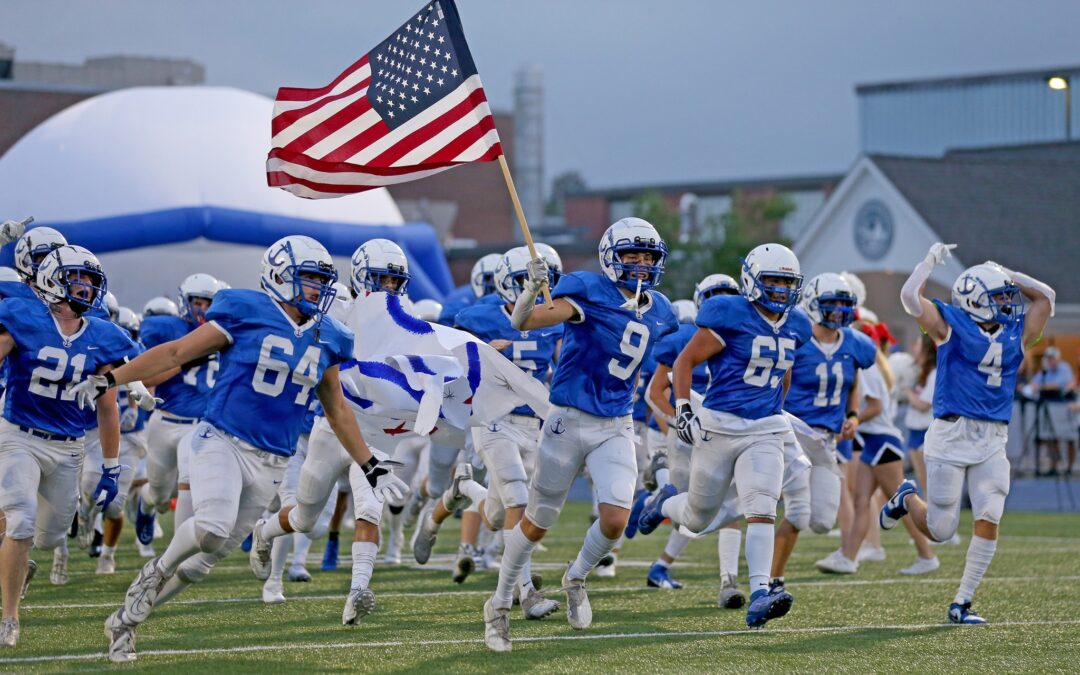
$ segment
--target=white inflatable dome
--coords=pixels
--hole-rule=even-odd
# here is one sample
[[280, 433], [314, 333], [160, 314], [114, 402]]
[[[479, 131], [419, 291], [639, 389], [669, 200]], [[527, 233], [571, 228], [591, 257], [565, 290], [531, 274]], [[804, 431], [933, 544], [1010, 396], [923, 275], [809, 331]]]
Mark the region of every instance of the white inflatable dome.
[[52, 116], [17, 142], [0, 160], [0, 215], [6, 218], [32, 215], [40, 222], [76, 221], [185, 207], [210, 206], [286, 217], [370, 225], [401, 225], [402, 215], [384, 188], [333, 200], [305, 200], [266, 185], [264, 165], [270, 142], [271, 100], [258, 94], [227, 87], [143, 87], [116, 91], [87, 99]]

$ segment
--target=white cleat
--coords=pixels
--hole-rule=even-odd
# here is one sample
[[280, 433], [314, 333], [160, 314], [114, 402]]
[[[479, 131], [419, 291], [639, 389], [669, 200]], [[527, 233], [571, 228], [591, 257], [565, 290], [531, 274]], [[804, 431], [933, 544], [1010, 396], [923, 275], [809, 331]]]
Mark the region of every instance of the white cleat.
[[857, 572], [858, 568], [858, 563], [847, 558], [839, 550], [832, 553], [824, 559], [818, 560], [815, 564], [818, 570], [824, 573], [845, 574], [853, 574]]
[[265, 604], [283, 604], [286, 600], [283, 591], [283, 584], [281, 580], [268, 579], [264, 584], [262, 591], [262, 599]]
[[160, 524], [160, 519], [155, 519], [153, 539], [155, 540], [164, 538], [165, 534]]
[[34, 560], [28, 560], [28, 564], [26, 576], [24, 580], [20, 597], [20, 600], [25, 599], [31, 582], [38, 570], [38, 566]]
[[914, 564], [899, 571], [901, 574], [913, 576], [925, 574], [935, 571], [940, 568], [940, 562], [936, 556], [929, 559], [919, 557]]
[[469, 505], [469, 499], [461, 490], [462, 482], [473, 479], [473, 471], [471, 463], [465, 462], [458, 464], [455, 468], [451, 485], [443, 496], [443, 503], [447, 510], [453, 513], [459, 509], [464, 508]]
[[559, 603], [553, 600], [546, 598], [538, 591], [534, 587], [530, 586], [525, 596], [520, 602], [524, 618], [528, 620], [537, 620], [545, 618], [559, 609]]
[[127, 590], [125, 597], [123, 611], [128, 623], [135, 625], [141, 624], [148, 618], [152, 611], [158, 595], [169, 578], [158, 567], [159, 558], [155, 558], [145, 564]]
[[437, 538], [438, 530], [431, 518], [431, 511], [429, 510], [422, 514], [412, 539], [412, 548], [414, 559], [421, 565], [426, 564], [430, 558], [432, 550]]
[[54, 585], [60, 586], [65, 585], [69, 582], [68, 561], [68, 552], [58, 548], [54, 550], [52, 566], [50, 573], [50, 582]]
[[389, 565], [400, 565], [402, 561], [401, 553], [400, 549], [395, 550], [393, 549], [388, 549], [383, 558], [383, 563]]
[[136, 546], [138, 553], [141, 558], [151, 558], [156, 557], [156, 552], [152, 544], [148, 545], [144, 545], [136, 540]]
[[511, 652], [512, 646], [509, 635], [509, 608], [493, 608], [490, 597], [485, 603], [484, 608], [485, 636], [484, 635], [485, 645], [491, 650], [497, 652]]
[[746, 594], [738, 587], [735, 575], [727, 574], [722, 577], [720, 590], [718, 596], [718, 607], [728, 609], [739, 609], [745, 606], [747, 599]]
[[569, 572], [573, 563], [568, 563], [567, 570], [562, 579], [562, 586], [567, 595], [567, 605], [566, 610], [568, 623], [572, 628], [580, 630], [588, 628], [592, 621], [592, 614], [591, 605], [586, 591], [584, 579], [569, 579]]
[[18, 641], [20, 634], [20, 627], [18, 618], [11, 617], [0, 620], [0, 647], [8, 647], [13, 648], [17, 646]]
[[[616, 565], [617, 559], [614, 554], [610, 554], [610, 555], [601, 560], [597, 567], [593, 570], [593, 574], [598, 578], [615, 578], [616, 574]], [[607, 561], [609, 557], [611, 561]]]
[[376, 595], [369, 589], [354, 590], [350, 591], [345, 604], [342, 616], [342, 621], [343, 625], [354, 625], [365, 616], [369, 614], [375, 609], [376, 603]]
[[266, 580], [269, 578], [271, 566], [271, 541], [263, 537], [262, 533], [262, 529], [266, 522], [265, 519], [259, 519], [256, 524], [253, 531], [252, 542], [251, 548], [249, 554], [249, 565], [255, 577], [260, 580]]
[[123, 663], [135, 661], [137, 657], [135, 652], [136, 628], [123, 622], [121, 618], [122, 609], [118, 609], [105, 620], [105, 636], [109, 641], [108, 658], [115, 663]]
[[865, 562], [882, 562], [886, 560], [887, 556], [885, 549], [880, 546], [876, 546], [865, 543], [861, 545], [856, 557], [856, 562], [860, 563]]
[[288, 577], [291, 582], [312, 582], [312, 577], [303, 564], [295, 563], [290, 566], [288, 573]]
[[98, 575], [111, 575], [115, 574], [116, 565], [114, 555], [110, 554], [107, 555], [103, 553], [98, 559], [95, 573]]
[[457, 584], [462, 584], [476, 568], [476, 558], [478, 555], [474, 547], [468, 544], [460, 544], [456, 561], [455, 562], [455, 570], [452, 576], [452, 581]]

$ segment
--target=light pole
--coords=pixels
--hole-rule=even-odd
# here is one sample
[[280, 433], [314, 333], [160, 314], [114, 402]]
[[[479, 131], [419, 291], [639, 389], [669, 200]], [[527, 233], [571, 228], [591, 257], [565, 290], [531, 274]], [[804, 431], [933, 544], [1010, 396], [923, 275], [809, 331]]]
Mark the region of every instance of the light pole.
[[1065, 133], [1067, 141], [1071, 140], [1071, 86], [1068, 78], [1064, 76], [1053, 76], [1047, 79], [1047, 84], [1051, 89], [1064, 92], [1065, 100]]

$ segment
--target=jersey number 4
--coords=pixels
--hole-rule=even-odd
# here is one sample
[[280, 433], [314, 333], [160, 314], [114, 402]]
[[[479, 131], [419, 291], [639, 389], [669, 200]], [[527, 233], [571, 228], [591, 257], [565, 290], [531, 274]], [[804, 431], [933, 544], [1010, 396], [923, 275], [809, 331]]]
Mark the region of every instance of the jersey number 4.
[[609, 361], [608, 370], [611, 375], [623, 380], [627, 380], [634, 375], [646, 352], [649, 339], [649, 331], [643, 324], [631, 321], [626, 326], [619, 346], [621, 355], [630, 358], [626, 364], [621, 363], [619, 357], [614, 357]]
[[[767, 386], [773, 389], [779, 384], [787, 370], [792, 366], [793, 360], [787, 356], [795, 351], [795, 341], [789, 338], [779, 338], [759, 335], [754, 338], [751, 348], [751, 357], [743, 376], [743, 381], [748, 385], [760, 387]], [[779, 374], [774, 374], [773, 370], [778, 370]]]
[[60, 392], [58, 383], [63, 377], [69, 364], [69, 358], [66, 351], [54, 347], [42, 347], [37, 356], [37, 360], [47, 362], [55, 360], [55, 365], [44, 365], [34, 368], [31, 374], [31, 378], [28, 388], [31, 393], [50, 399], [56, 399], [59, 392], [61, 401], [73, 401], [75, 397], [71, 390], [73, 386], [81, 381], [86, 363], [86, 354], [82, 353], [76, 355], [70, 359], [70, 364], [73, 370], [69, 383]]
[[987, 385], [993, 387], [1000, 387], [1002, 383], [1002, 371], [1003, 349], [1002, 343], [998, 342], [990, 342], [988, 349], [978, 365], [978, 370], [987, 376]]
[[267, 335], [261, 345], [258, 362], [252, 381], [252, 386], [256, 392], [272, 397], [278, 397], [283, 391], [287, 380], [291, 378], [292, 382], [301, 387], [295, 398], [295, 404], [307, 406], [309, 402], [309, 392], [317, 383], [318, 367], [321, 357], [321, 349], [313, 345], [309, 345], [294, 369], [288, 363], [272, 357], [273, 351], [278, 350], [285, 356], [293, 356], [295, 347], [289, 339], [275, 335]]

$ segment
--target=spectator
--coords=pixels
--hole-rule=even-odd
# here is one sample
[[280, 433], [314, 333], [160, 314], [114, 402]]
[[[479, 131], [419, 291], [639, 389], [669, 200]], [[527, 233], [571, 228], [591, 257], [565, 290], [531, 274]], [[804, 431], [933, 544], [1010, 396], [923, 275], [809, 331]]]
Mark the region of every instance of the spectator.
[[1071, 473], [1075, 461], [1077, 425], [1069, 411], [1069, 404], [1075, 397], [1076, 380], [1071, 366], [1062, 360], [1058, 347], [1048, 346], [1042, 356], [1041, 368], [1032, 379], [1032, 386], [1038, 400], [1037, 429], [1036, 436], [1042, 446], [1047, 449], [1050, 460], [1049, 475], [1056, 475], [1061, 456], [1061, 444], [1065, 443], [1067, 450], [1067, 460], [1066, 473]]

